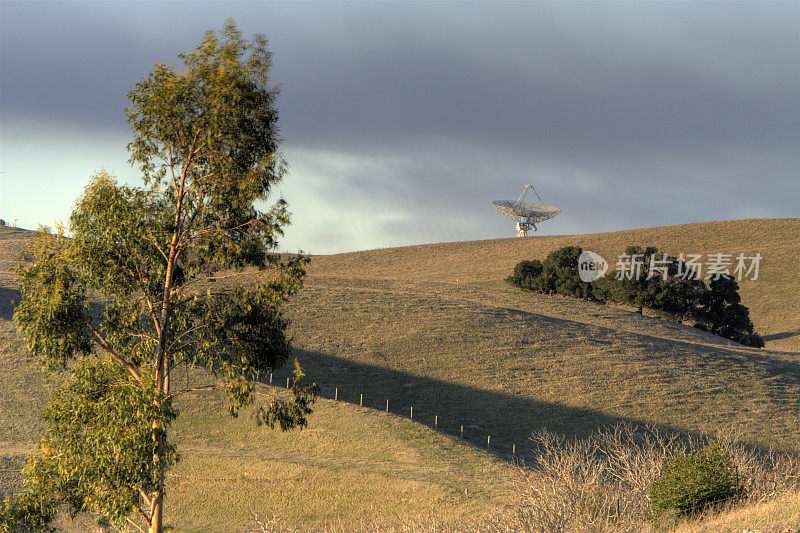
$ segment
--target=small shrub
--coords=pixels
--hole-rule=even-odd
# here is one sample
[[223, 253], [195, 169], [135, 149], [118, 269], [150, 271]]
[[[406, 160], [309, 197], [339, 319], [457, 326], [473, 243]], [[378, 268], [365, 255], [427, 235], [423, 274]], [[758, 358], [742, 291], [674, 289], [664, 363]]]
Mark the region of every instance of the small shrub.
[[526, 286], [532, 279], [541, 276], [543, 268], [542, 264], [539, 260], [527, 261], [523, 260], [516, 265], [513, 274], [508, 279], [509, 282], [524, 288], [530, 288]]
[[737, 467], [730, 455], [717, 445], [710, 445], [701, 451], [693, 453], [676, 452], [666, 457], [658, 476], [651, 483], [648, 490], [653, 512], [657, 517], [671, 512], [681, 516], [696, 514], [720, 503], [735, 500], [742, 496], [744, 491], [739, 479]]
[[582, 251], [580, 247], [568, 246], [551, 252], [543, 262], [536, 260], [519, 262], [515, 267], [514, 272], [506, 280], [524, 289], [543, 293], [554, 292], [562, 295], [588, 299], [592, 298], [592, 285], [581, 281], [578, 272], [578, 259]]

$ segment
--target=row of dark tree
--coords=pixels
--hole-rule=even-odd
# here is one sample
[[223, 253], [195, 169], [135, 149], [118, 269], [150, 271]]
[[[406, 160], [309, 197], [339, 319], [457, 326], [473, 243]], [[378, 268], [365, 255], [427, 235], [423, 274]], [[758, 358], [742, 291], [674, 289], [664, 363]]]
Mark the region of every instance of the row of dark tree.
[[[640, 276], [618, 276], [614, 270], [590, 283], [580, 280], [578, 268], [579, 257], [582, 251], [580, 247], [568, 246], [550, 253], [544, 261], [535, 260], [519, 262], [507, 280], [523, 289], [544, 293], [553, 293], [601, 302], [610, 302], [636, 306], [640, 314], [645, 306], [677, 321], [693, 321], [695, 327], [749, 346], [763, 347], [764, 343], [760, 335], [754, 332], [754, 327], [749, 315], [749, 309], [742, 305], [737, 282], [730, 276], [720, 276], [710, 280], [707, 285], [702, 279], [684, 275], [688, 267], [676, 257], [664, 256], [653, 246], [643, 248], [629, 245], [624, 254], [641, 256]], [[653, 276], [648, 276], [653, 258], [666, 267], [666, 278], [660, 272]]]

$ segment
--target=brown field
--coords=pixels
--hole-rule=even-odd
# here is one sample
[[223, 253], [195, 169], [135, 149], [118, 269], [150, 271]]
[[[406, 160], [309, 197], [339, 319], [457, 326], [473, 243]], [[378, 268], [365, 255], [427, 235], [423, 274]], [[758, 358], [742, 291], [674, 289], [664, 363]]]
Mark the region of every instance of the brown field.
[[[209, 392], [179, 398], [180, 416], [173, 429], [183, 459], [169, 474], [167, 524], [173, 532], [254, 531], [256, 517], [282, 531], [368, 527], [380, 518], [382, 524], [400, 523], [423, 516], [435, 516], [437, 521], [455, 521], [506, 508], [505, 481], [510, 470], [507, 462], [402, 417], [324, 399], [317, 402], [308, 430], [285, 432], [256, 427], [248, 412], [243, 412], [238, 419], [229, 419], [223, 397]], [[18, 293], [12, 268], [18, 265], [23, 248], [34, 233], [11, 228], [0, 228], [0, 495], [22, 489], [20, 470], [26, 456], [32, 452], [45, 427], [40, 415], [55, 384], [39, 369], [37, 361], [29, 356], [10, 319]], [[96, 530], [91, 518], [81, 515], [74, 521], [64, 517], [58, 522], [59, 530], [77, 533]], [[179, 387], [186, 378], [194, 384], [209, 377], [199, 370], [187, 376], [181, 371], [177, 377]]]
[[655, 245], [662, 251], [672, 254], [685, 253], [762, 253], [760, 277], [755, 281], [744, 280], [741, 284], [741, 294], [759, 333], [767, 337], [767, 348], [800, 351], [800, 277], [797, 270], [800, 265], [800, 218], [751, 219], [700, 223], [581, 235], [549, 236], [446, 243], [372, 250], [361, 252], [317, 257], [310, 271], [314, 276], [333, 276], [346, 278], [397, 279], [412, 281], [434, 281], [461, 284], [484, 283], [503, 279], [508, 276], [516, 263], [524, 259], [544, 259], [549, 252], [567, 245], [575, 245], [602, 254], [612, 265], [627, 245]]
[[[505, 509], [505, 462], [515, 445], [518, 456], [527, 457], [529, 432], [543, 428], [569, 436], [584, 436], [598, 427], [620, 422], [647, 423], [686, 434], [736, 429], [755, 445], [800, 451], [800, 308], [796, 267], [800, 254], [800, 219], [760, 219], [693, 224], [601, 234], [445, 243], [313, 257], [306, 286], [290, 305], [291, 329], [297, 356], [326, 399], [312, 418], [310, 429], [300, 433], [256, 432], [245, 418], [230, 422], [213, 406], [187, 402], [177, 425], [185, 460], [174, 470], [174, 526], [183, 532], [239, 526], [261, 510], [280, 523], [307, 530], [338, 522], [347, 531], [375, 516], [421, 517], [443, 502], [445, 520]], [[742, 282], [741, 296], [768, 347], [752, 350], [687, 326], [614, 306], [519, 291], [503, 281], [518, 260], [540, 258], [560, 246], [575, 245], [600, 253], [611, 263], [626, 245], [654, 245], [669, 253], [762, 253], [760, 279]], [[36, 414], [46, 402], [48, 386], [24, 352], [9, 321], [14, 290], [12, 268], [31, 233], [6, 228], [0, 235], [0, 300], [3, 365], [0, 369], [0, 439], [4, 486], [13, 486], [20, 456], [30, 450], [43, 428]], [[319, 503], [300, 509], [285, 503], [301, 494]], [[232, 504], [231, 494], [245, 492], [243, 503]], [[285, 374], [278, 372], [274, 381], [285, 384]], [[465, 442], [458, 439], [463, 425]]]
[[[792, 333], [800, 327], [795, 259], [800, 256], [800, 218], [717, 222], [591, 235], [493, 240], [384, 249], [313, 258], [306, 287], [292, 306], [292, 332], [303, 363], [329, 396], [339, 387], [339, 398], [357, 402], [362, 392], [368, 405], [383, 408], [387, 397], [394, 412], [409, 414], [413, 403], [418, 419], [428, 424], [438, 415], [441, 429], [456, 434], [464, 424], [468, 438], [479, 444], [490, 434], [499, 454], [509, 452], [513, 444], [523, 445], [530, 431], [542, 426], [578, 436], [600, 425], [621, 421], [657, 423], [681, 431], [711, 431], [734, 423], [757, 443], [795, 447], [800, 443], [794, 430], [800, 413], [800, 358], [792, 351], [800, 337]], [[759, 280], [742, 282], [743, 302], [751, 308], [756, 328], [766, 336], [768, 349], [750, 349], [679, 323], [640, 315], [622, 307], [520, 291], [502, 281], [520, 259], [544, 258], [550, 250], [575, 243], [611, 258], [629, 244], [654, 244], [670, 252], [760, 252], [763, 257]]]
[[[474, 516], [505, 508], [505, 481], [510, 467], [501, 460], [406, 419], [345, 403], [321, 399], [311, 416], [309, 429], [284, 433], [256, 426], [247, 410], [237, 419], [230, 419], [222, 394], [194, 393], [177, 401], [180, 415], [172, 433], [181, 451], [181, 460], [168, 476], [167, 524], [176, 532], [245, 531], [254, 526], [254, 513], [284, 529], [314, 531], [329, 527], [371, 524], [379, 516], [401, 521], [432, 514], [445, 521]], [[5, 321], [0, 352], [0, 495], [22, 489], [19, 469], [45, 428], [39, 417], [51, 389], [34, 359], [19, 356], [25, 350]], [[93, 521], [82, 515], [74, 521], [62, 517], [58, 530], [76, 532], [94, 531]], [[189, 376], [193, 384], [209, 378], [197, 370]]]

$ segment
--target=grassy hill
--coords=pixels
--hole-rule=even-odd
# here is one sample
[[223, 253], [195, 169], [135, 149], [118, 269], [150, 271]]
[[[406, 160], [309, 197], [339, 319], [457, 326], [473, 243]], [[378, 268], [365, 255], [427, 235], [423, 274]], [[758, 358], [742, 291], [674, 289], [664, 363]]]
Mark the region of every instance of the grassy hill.
[[[173, 429], [182, 459], [168, 476], [168, 525], [181, 532], [242, 531], [255, 527], [253, 514], [280, 527], [316, 532], [323, 527], [342, 527], [349, 530], [359, 524], [369, 524], [378, 516], [404, 520], [434, 514], [450, 521], [495, 511], [506, 506], [504, 492], [509, 466], [498, 459], [404, 418], [325, 399], [319, 400], [306, 430], [285, 433], [256, 426], [247, 411], [237, 419], [229, 419], [222, 394], [196, 392], [179, 399], [177, 406], [181, 414]], [[0, 493], [20, 490], [20, 467], [44, 429], [39, 414], [46, 403], [50, 388], [34, 360], [18, 356], [25, 351], [6, 321], [0, 343]], [[93, 525], [85, 516], [73, 521], [63, 518], [59, 524], [64, 531], [85, 532]], [[188, 377], [193, 384], [208, 377], [194, 373]]]
[[[307, 431], [295, 434], [255, 432], [247, 420], [230, 421], [199, 403], [185, 399], [178, 424], [181, 448], [187, 451], [172, 480], [178, 530], [201, 530], [205, 524], [230, 527], [248, 521], [251, 512], [280, 507], [284, 523], [312, 529], [323, 523], [333, 509], [351, 525], [377, 513], [400, 517], [426, 514], [440, 501], [446, 516], [456, 517], [504, 508], [503, 481], [512, 449], [526, 458], [529, 432], [543, 427], [570, 436], [583, 436], [597, 427], [618, 422], [647, 423], [685, 433], [722, 430], [733, 425], [753, 444], [799, 450], [800, 390], [800, 312], [795, 265], [800, 254], [800, 219], [762, 219], [694, 224], [589, 235], [504, 239], [407, 247], [313, 257], [306, 286], [289, 308], [295, 350], [311, 378], [321, 385], [324, 398]], [[570, 244], [602, 254], [611, 263], [627, 244], [654, 245], [670, 253], [762, 253], [760, 279], [742, 283], [743, 303], [750, 307], [756, 329], [766, 337], [767, 349], [750, 349], [683, 325], [641, 315], [622, 307], [522, 292], [502, 281], [520, 259], [544, 258], [549, 251]], [[22, 350], [9, 323], [11, 304], [2, 303], [3, 361], [0, 372], [0, 432], [7, 473], [42, 432], [35, 415], [47, 397], [47, 389], [31, 361], [19, 363]], [[9, 269], [30, 234], [6, 229], [0, 236], [0, 286], [6, 301], [15, 294]], [[299, 494], [320, 500], [305, 510], [280, 504]], [[276, 374], [273, 381], [284, 384], [285, 373]], [[463, 425], [467, 447], [458, 439]]]
[[[357, 402], [363, 392], [365, 404], [381, 409], [389, 398], [391, 411], [408, 415], [413, 405], [416, 419], [431, 424], [438, 414], [439, 427], [455, 435], [463, 424], [471, 441], [482, 444], [490, 434], [496, 450], [505, 453], [525, 442], [529, 432], [542, 426], [570, 435], [583, 435], [599, 425], [625, 421], [653, 423], [681, 431], [712, 431], [735, 424], [756, 443], [797, 447], [796, 427], [800, 416], [800, 364], [795, 355], [716, 344], [706, 335], [687, 327], [680, 334], [690, 340], [677, 341], [656, 336], [657, 328], [648, 333], [635, 333], [578, 321], [585, 302], [575, 307], [575, 320], [479, 302], [443, 291], [424, 293], [419, 286], [373, 281], [363, 286], [351, 281], [312, 279], [294, 305], [292, 330], [302, 363], [331, 398], [339, 387], [338, 398]], [[643, 331], [656, 319], [641, 317]], [[557, 305], [568, 305], [574, 302], [558, 298]], [[598, 305], [594, 311], [601, 315], [607, 308]], [[550, 297], [525, 294], [527, 298], [544, 299]], [[628, 320], [636, 322], [635, 313], [629, 312]]]
[[655, 245], [662, 251], [672, 254], [685, 253], [761, 253], [762, 257], [759, 279], [755, 281], [746, 280], [741, 283], [741, 295], [759, 332], [766, 336], [767, 348], [800, 351], [800, 277], [797, 272], [800, 259], [800, 218], [752, 219], [688, 224], [595, 234], [498, 239], [381, 249], [361, 252], [318, 257], [310, 271], [317, 276], [332, 276], [348, 278], [393, 279], [446, 282], [461, 284], [485, 283], [503, 279], [508, 276], [516, 263], [524, 259], [544, 259], [549, 252], [567, 245], [575, 245], [601, 254], [612, 266], [627, 245]]
[[[229, 419], [223, 397], [207, 392], [179, 398], [177, 405], [181, 414], [175, 426], [175, 437], [183, 458], [169, 476], [167, 520], [174, 531], [243, 531], [255, 528], [254, 515], [278, 528], [317, 531], [324, 527], [350, 529], [371, 523], [379, 516], [401, 521], [434, 514], [448, 521], [497, 511], [506, 507], [505, 486], [509, 465], [491, 455], [401, 417], [321, 398], [306, 430], [285, 433], [256, 426], [246, 411], [237, 419]], [[19, 261], [22, 250], [34, 233], [14, 228], [0, 228], [0, 494], [20, 490], [20, 467], [46, 427], [39, 416], [56, 384], [49, 382], [35, 360], [29, 356], [10, 319], [18, 293], [11, 270]], [[85, 516], [73, 521], [64, 518], [59, 525], [65, 531], [86, 531], [94, 526]], [[194, 384], [210, 378], [197, 372], [176, 377], [179, 386], [184, 378]]]
[[[428, 423], [438, 414], [441, 428], [454, 433], [474, 425], [472, 439], [484, 442], [488, 434], [502, 453], [524, 442], [531, 430], [542, 426], [579, 435], [598, 425], [618, 421], [652, 422], [683, 431], [710, 431], [733, 424], [757, 443], [798, 447], [795, 429], [800, 413], [800, 360], [796, 353], [779, 351], [774, 347], [793, 347], [800, 336], [787, 334], [800, 327], [794, 260], [800, 255], [800, 218], [717, 222], [591, 235], [495, 240], [415, 246], [315, 257], [306, 288], [294, 304], [292, 332], [303, 363], [331, 396], [337, 386], [342, 397], [357, 401], [362, 392], [369, 405], [381, 408], [388, 397], [395, 412], [410, 414], [412, 403], [419, 419]], [[501, 281], [520, 259], [544, 258], [550, 250], [574, 243], [609, 257], [629, 244], [654, 244], [667, 251], [762, 253], [760, 279], [742, 283], [743, 302], [752, 308], [756, 327], [768, 337], [768, 349], [754, 350], [680, 324], [637, 314], [621, 307], [520, 291]]]

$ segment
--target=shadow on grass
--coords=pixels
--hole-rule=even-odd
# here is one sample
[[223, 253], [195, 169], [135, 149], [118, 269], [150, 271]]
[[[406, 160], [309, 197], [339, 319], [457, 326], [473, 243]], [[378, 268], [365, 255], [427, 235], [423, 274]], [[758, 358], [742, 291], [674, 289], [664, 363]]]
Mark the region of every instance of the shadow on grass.
[[[16, 307], [21, 301], [21, 294], [19, 289], [7, 287], [0, 287], [0, 320], [12, 321], [14, 312]], [[102, 303], [90, 299], [89, 304], [89, 314], [95, 321], [102, 317], [104, 306]]]
[[[499, 391], [484, 390], [336, 357], [324, 353], [296, 349], [295, 354], [308, 375], [308, 379], [317, 383], [322, 397], [359, 405], [363, 400], [363, 407], [383, 411], [387, 409], [391, 413], [409, 418], [413, 406], [413, 420], [452, 436], [461, 437], [462, 425], [464, 441], [478, 448], [487, 449], [501, 459], [510, 459], [515, 446], [517, 458], [530, 459], [532, 450], [528, 439], [532, 432], [545, 429], [572, 439], [585, 437], [600, 428], [618, 424], [645, 425], [641, 421], [606, 414], [597, 409], [580, 408], [521, 397]], [[273, 374], [273, 385], [286, 387], [287, 367]], [[660, 424], [658, 429], [684, 436], [690, 435], [685, 430]], [[800, 365], [787, 370], [784, 362], [784, 370], [800, 373]]]
[[777, 333], [778, 334], [765, 335], [761, 337], [765, 341], [769, 341], [780, 340], [797, 336], [800, 336], [800, 328], [799, 330]]
[[20, 301], [20, 292], [18, 289], [6, 287], [0, 287], [0, 319], [11, 321], [12, 319], [15, 307]]

